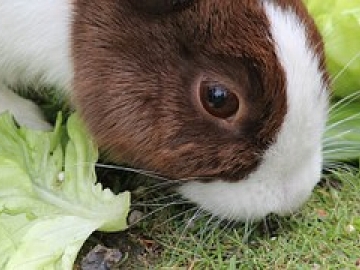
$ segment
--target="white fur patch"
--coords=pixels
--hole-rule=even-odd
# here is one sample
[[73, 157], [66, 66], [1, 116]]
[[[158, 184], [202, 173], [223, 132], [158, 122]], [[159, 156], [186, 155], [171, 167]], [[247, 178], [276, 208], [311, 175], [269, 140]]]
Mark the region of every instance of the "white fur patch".
[[263, 4], [271, 25], [271, 33], [277, 46], [276, 50], [278, 58], [284, 68], [287, 80], [287, 93], [288, 111], [276, 141], [266, 152], [262, 163], [255, 172], [237, 183], [227, 183], [220, 181], [209, 183], [189, 183], [180, 187], [180, 192], [186, 197], [196, 202], [203, 208], [221, 217], [239, 220], [260, 219], [270, 213], [287, 214], [297, 209], [305, 202], [320, 179], [322, 165], [321, 140], [327, 116], [328, 95], [322, 79], [322, 73], [319, 67], [319, 61], [308, 43], [304, 26], [296, 15], [291, 10], [283, 10], [275, 5], [273, 1], [264, 1]]
[[7, 111], [11, 112], [11, 113], [15, 118], [19, 124], [39, 130], [51, 130], [52, 126], [48, 123], [46, 121], [41, 111], [37, 105], [31, 101], [23, 98], [18, 95], [9, 89], [4, 85], [0, 83], [0, 113]]
[[71, 4], [66, 0], [0, 0], [0, 83], [4, 83], [8, 85], [12, 85], [21, 83], [27, 85], [31, 84], [52, 85], [56, 85], [60, 88], [65, 89], [69, 88], [72, 77], [72, 68], [70, 58], [70, 38]]
[[0, 113], [4, 111], [10, 111], [15, 117], [19, 123], [33, 128], [46, 130], [52, 127], [45, 120], [39, 108], [32, 102], [18, 96], [10, 90], [8, 86], [24, 85], [27, 86], [56, 86], [62, 90], [69, 90], [73, 74], [70, 56], [70, 36], [71, 6], [68, 0], [0, 0]]

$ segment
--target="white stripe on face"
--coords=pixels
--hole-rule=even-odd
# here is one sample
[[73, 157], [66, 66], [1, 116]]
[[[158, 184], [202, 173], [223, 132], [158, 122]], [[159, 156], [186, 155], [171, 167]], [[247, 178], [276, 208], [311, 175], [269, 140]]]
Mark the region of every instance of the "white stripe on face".
[[322, 165], [321, 142], [327, 116], [328, 96], [327, 86], [323, 79], [323, 72], [320, 68], [320, 62], [309, 42], [304, 25], [296, 14], [290, 10], [284, 10], [276, 6], [273, 1], [264, 1], [264, 9], [269, 19], [272, 37], [275, 43], [277, 56], [285, 72], [287, 83], [286, 90], [288, 107], [284, 122], [274, 143], [265, 153], [262, 164], [251, 174], [247, 178], [236, 183], [227, 183], [220, 181], [209, 183], [188, 183], [180, 188], [180, 192], [186, 197], [196, 202], [203, 208], [221, 217], [239, 220], [260, 219], [270, 213], [286, 214], [296, 210], [310, 195], [315, 185], [320, 179]]

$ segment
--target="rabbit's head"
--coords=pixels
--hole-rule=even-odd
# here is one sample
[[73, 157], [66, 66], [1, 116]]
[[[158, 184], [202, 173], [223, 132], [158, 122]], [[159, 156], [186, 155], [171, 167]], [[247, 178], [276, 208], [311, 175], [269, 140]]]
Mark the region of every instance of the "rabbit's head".
[[76, 0], [73, 27], [73, 44], [75, 103], [97, 142], [113, 159], [181, 181], [180, 192], [203, 208], [221, 217], [240, 220], [261, 218], [271, 212], [285, 214], [297, 209], [308, 197], [320, 177], [322, 164], [321, 141], [327, 116], [328, 94], [328, 77], [325, 70], [322, 40], [311, 18], [300, 0], [249, 0], [245, 1], [235, 0], [106, 0], [102, 1]]

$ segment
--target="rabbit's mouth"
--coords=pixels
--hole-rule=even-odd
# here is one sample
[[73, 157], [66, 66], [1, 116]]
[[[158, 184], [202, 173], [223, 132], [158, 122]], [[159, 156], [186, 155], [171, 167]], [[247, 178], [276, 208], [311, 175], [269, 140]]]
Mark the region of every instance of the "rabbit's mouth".
[[283, 215], [290, 214], [295, 211], [308, 199], [314, 187], [320, 179], [322, 166], [321, 149], [317, 149], [310, 158], [300, 160], [295, 168], [278, 166], [282, 163], [275, 165], [272, 161], [263, 163], [258, 170], [253, 173], [246, 179], [236, 183], [232, 183], [221, 181], [215, 181], [207, 183], [197, 182], [189, 182], [179, 187], [179, 191], [182, 195], [198, 204], [202, 208], [221, 218], [243, 221], [250, 220], [259, 220], [271, 213]]

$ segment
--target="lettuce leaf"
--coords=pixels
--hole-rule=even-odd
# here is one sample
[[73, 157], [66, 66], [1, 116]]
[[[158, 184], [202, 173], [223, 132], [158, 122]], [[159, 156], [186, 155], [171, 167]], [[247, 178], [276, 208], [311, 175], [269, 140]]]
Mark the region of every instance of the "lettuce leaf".
[[130, 196], [128, 192], [116, 195], [96, 182], [95, 166], [98, 156], [97, 149], [86, 131], [77, 115], [72, 115], [67, 122], [67, 130], [61, 126], [62, 118], [58, 117], [56, 125], [53, 132], [46, 132], [36, 131], [17, 126], [9, 113], [0, 114], [0, 265], [0, 269], [37, 269], [72, 269], [75, 259], [80, 248], [91, 233], [96, 230], [107, 231], [117, 231], [124, 230], [127, 226], [126, 221], [130, 204]]
[[310, 12], [313, 16], [324, 38], [326, 55], [327, 55], [327, 65], [331, 74], [334, 79], [333, 84], [334, 94], [339, 97], [344, 97], [360, 90], [360, 0], [304, 0]]

